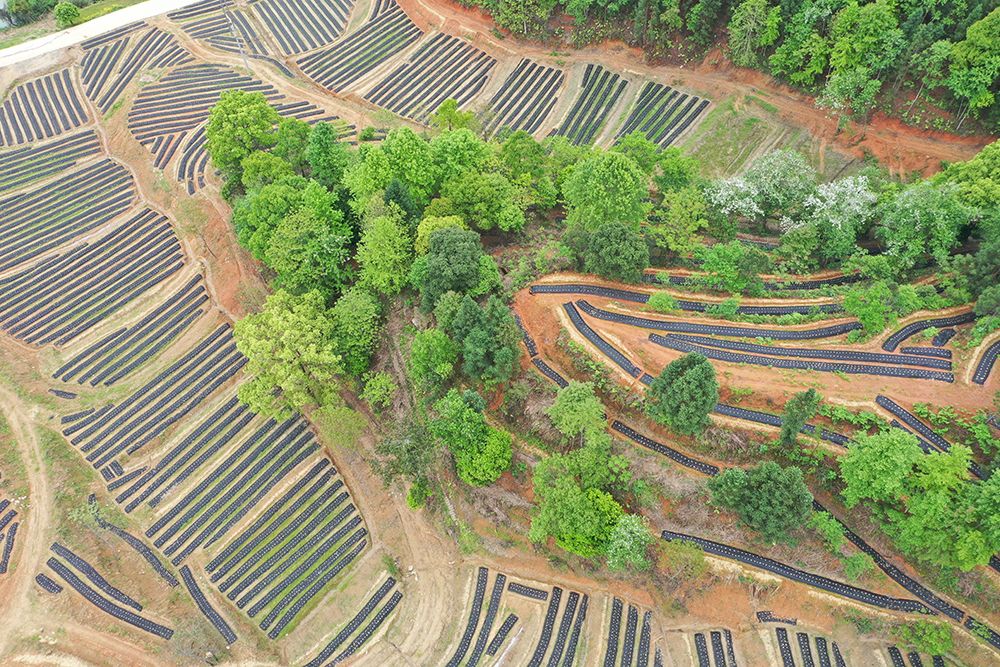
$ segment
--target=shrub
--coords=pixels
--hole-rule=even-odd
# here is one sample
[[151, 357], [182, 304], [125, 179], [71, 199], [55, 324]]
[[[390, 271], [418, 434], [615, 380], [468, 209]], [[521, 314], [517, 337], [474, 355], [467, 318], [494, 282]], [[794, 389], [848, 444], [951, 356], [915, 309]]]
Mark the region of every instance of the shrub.
[[80, 21], [81, 15], [80, 9], [75, 5], [69, 2], [59, 2], [54, 9], [54, 14], [57, 25], [61, 30], [75, 25]]
[[677, 301], [671, 294], [662, 291], [655, 293], [648, 298], [647, 305], [653, 310], [662, 313], [670, 313], [676, 311], [678, 306]]

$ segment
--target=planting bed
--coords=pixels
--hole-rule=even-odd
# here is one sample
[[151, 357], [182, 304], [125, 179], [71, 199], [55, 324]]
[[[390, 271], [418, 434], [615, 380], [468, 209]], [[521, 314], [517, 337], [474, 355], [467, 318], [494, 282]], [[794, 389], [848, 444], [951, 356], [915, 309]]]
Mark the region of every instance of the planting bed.
[[707, 642], [703, 633], [696, 633], [694, 637], [697, 659], [698, 659], [699, 667], [712, 667], [709, 655]]
[[138, 612], [142, 612], [143, 606], [131, 597], [112, 585], [88, 562], [57, 542], [52, 544], [51, 550], [70, 564], [81, 573], [95, 586], [101, 591], [114, 600], [131, 608]]
[[505, 575], [498, 573], [495, 578], [487, 610], [474, 647], [469, 659], [466, 663], [467, 667], [476, 667], [486, 647], [500, 604], [505, 587], [506, 579]]
[[394, 587], [396, 583], [395, 578], [389, 577], [368, 600], [362, 608], [336, 635], [321, 651], [314, 659], [307, 663], [304, 667], [321, 667], [336, 651], [361, 625]]
[[399, 54], [424, 34], [422, 32], [393, 0], [391, 7], [375, 8], [380, 11], [361, 27], [332, 46], [299, 59], [298, 64], [304, 73], [324, 87], [334, 92], [340, 92], [362, 79], [384, 63]]
[[973, 322], [976, 315], [972, 312], [968, 312], [952, 316], [917, 321], [906, 325], [889, 336], [881, 347], [887, 351], [892, 352], [905, 340], [928, 328], [950, 327]]
[[839, 582], [820, 575], [813, 574], [747, 551], [709, 540], [664, 529], [660, 536], [669, 541], [677, 540], [696, 545], [710, 554], [738, 561], [798, 582], [824, 590], [859, 602], [886, 609], [905, 612], [932, 613], [924, 604], [915, 600], [894, 598]]
[[465, 106], [485, 85], [497, 60], [457, 37], [440, 33], [433, 36], [424, 44], [403, 64], [398, 67], [364, 96], [366, 100], [400, 115], [425, 123], [431, 114], [448, 98], [456, 99], [460, 108]]
[[493, 657], [498, 651], [518, 620], [518, 615], [509, 613], [489, 644], [486, 650], [486, 654]]
[[613, 600], [607, 635], [605, 643], [606, 649], [603, 663], [604, 667], [614, 667], [617, 658], [621, 626], [621, 620], [623, 609], [623, 602], [616, 597]]
[[354, 5], [354, 0], [260, 0], [250, 5], [259, 20], [268, 28], [285, 55], [291, 55], [309, 51], [333, 42], [343, 33]]
[[925, 370], [918, 368], [883, 366], [847, 363], [818, 361], [805, 361], [794, 359], [768, 357], [757, 354], [739, 354], [688, 342], [673, 335], [662, 336], [658, 334], [649, 334], [650, 341], [667, 348], [686, 353], [697, 352], [710, 359], [728, 362], [779, 368], [811, 370], [826, 372], [837, 372], [849, 374], [859, 374], [952, 382], [955, 378], [951, 372]]
[[0, 326], [9, 334], [28, 343], [39, 345], [49, 344], [62, 345], [82, 334], [183, 267], [182, 250], [167, 218], [147, 209], [92, 244], [82, 244], [74, 249], [40, 262], [0, 283]]
[[528, 667], [539, 667], [548, 649], [562, 597], [563, 590], [558, 587], [554, 587], [550, 596], [546, 612], [543, 621], [542, 631], [531, 658], [528, 663]]
[[100, 383], [111, 385], [149, 361], [175, 338], [189, 327], [204, 311], [203, 305], [208, 299], [201, 276], [197, 276], [136, 323], [113, 332], [75, 356], [53, 373], [53, 377], [64, 382], [74, 380], [80, 384], [89, 382], [92, 387]]
[[128, 210], [134, 202], [136, 195], [131, 177], [127, 170], [118, 163], [109, 159], [103, 159], [96, 163], [63, 176], [59, 188], [45, 186], [0, 200], [0, 272], [22, 264], [110, 221]]
[[1000, 339], [988, 347], [978, 363], [973, 378], [973, 382], [980, 385], [985, 384], [993, 368], [1000, 353]]
[[467, 623], [459, 644], [454, 653], [447, 663], [447, 667], [456, 667], [461, 663], [469, 649], [476, 629], [478, 625], [488, 581], [489, 572], [487, 568], [481, 566], [478, 570], [472, 603], [469, 612]]
[[615, 104], [628, 86], [628, 81], [618, 74], [610, 71], [597, 64], [587, 64], [579, 93], [567, 115], [553, 133], [567, 137], [572, 143], [578, 145], [592, 143], [598, 134]]
[[633, 132], [641, 132], [651, 141], [664, 147], [670, 144], [699, 117], [708, 105], [709, 101], [689, 96], [660, 83], [647, 82], [643, 87], [637, 99], [616, 135], [616, 140]]
[[523, 130], [532, 134], [536, 132], [557, 102], [565, 76], [562, 70], [545, 66], [526, 58], [521, 60], [489, 102], [484, 117], [483, 132], [488, 136], [492, 136], [502, 129]]
[[568, 381], [561, 375], [547, 364], [544, 360], [536, 356], [531, 359], [533, 365], [544, 375], [551, 380], [561, 388], [568, 386]]
[[200, 610], [230, 645], [237, 641], [237, 636], [225, 619], [214, 609], [198, 585], [189, 567], [185, 565], [180, 568], [180, 572], [185, 585]]
[[53, 137], [81, 126], [89, 122], [89, 116], [83, 106], [68, 68], [22, 83], [9, 91], [7, 98], [0, 107], [0, 145], [17, 145]]
[[101, 149], [100, 142], [95, 131], [87, 130], [46, 143], [35, 145], [0, 153], [0, 191], [11, 192], [31, 183], [46, 178], [64, 170], [75, 167], [88, 158], [98, 154]]
[[627, 373], [634, 377], [639, 377], [642, 373], [641, 369], [601, 337], [588, 325], [583, 320], [576, 308], [571, 302], [566, 302], [563, 306], [573, 325], [578, 331]]

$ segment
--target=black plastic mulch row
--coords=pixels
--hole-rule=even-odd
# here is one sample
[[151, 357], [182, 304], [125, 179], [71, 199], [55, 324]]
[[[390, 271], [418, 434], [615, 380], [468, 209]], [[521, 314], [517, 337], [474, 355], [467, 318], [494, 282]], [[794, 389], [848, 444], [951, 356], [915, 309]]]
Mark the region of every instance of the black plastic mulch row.
[[707, 642], [703, 633], [696, 633], [694, 636], [696, 651], [699, 667], [712, 667], [708, 650]]
[[345, 660], [355, 653], [378, 629], [388, 616], [395, 608], [404, 595], [397, 589], [387, 602], [354, 638], [345, 650], [340, 653], [329, 665], [335, 665]]
[[501, 129], [522, 130], [532, 133], [538, 130], [542, 122], [557, 102], [560, 88], [565, 76], [562, 70], [545, 66], [524, 57], [487, 104], [491, 114], [483, 129], [484, 135], [491, 136]]
[[954, 376], [952, 372], [925, 370], [921, 368], [878, 366], [863, 364], [804, 360], [731, 352], [688, 342], [671, 335], [663, 336], [654, 333], [649, 335], [650, 341], [663, 347], [686, 353], [698, 353], [710, 359], [731, 363], [756, 365], [765, 367], [837, 373], [856, 374], [941, 381], [950, 383], [954, 382]]
[[4, 574], [7, 572], [9, 563], [13, 550], [17, 532], [20, 524], [15, 522], [10, 524], [4, 537], [4, 542], [2, 554], [0, 557], [0, 574]]
[[88, 562], [67, 548], [57, 542], [52, 544], [51, 549], [54, 553], [67, 561], [99, 589], [115, 600], [139, 612], [143, 609], [142, 605], [133, 598], [111, 584]]
[[536, 600], [545, 601], [548, 597], [548, 591], [525, 585], [512, 581], [508, 585], [508, 590], [513, 593]]
[[54, 571], [68, 584], [90, 602], [103, 611], [116, 618], [147, 632], [168, 640], [173, 636], [173, 630], [117, 605], [100, 595], [86, 584], [61, 562], [54, 558], [49, 558], [47, 564]]
[[354, 4], [352, 0], [263, 0], [252, 5], [254, 11], [276, 39], [285, 56], [312, 50], [335, 41], [343, 32]]
[[791, 625], [797, 625], [797, 619], [791, 618], [776, 617], [770, 610], [756, 612], [756, 616], [759, 622], [768, 622], [781, 623]]
[[531, 359], [532, 362], [541, 373], [552, 381], [561, 388], [568, 386], [568, 381], [560, 374], [552, 368], [543, 360], [539, 357], [536, 356]]
[[482, 604], [485, 594], [488, 578], [488, 569], [484, 567], [479, 567], [474, 592], [473, 600], [470, 609], [466, 627], [459, 644], [451, 658], [447, 663], [448, 667], [456, 667], [464, 658], [470, 646], [482, 609]]
[[614, 667], [617, 656], [623, 606], [622, 601], [616, 597], [613, 599], [608, 631], [606, 642], [606, 650], [603, 663], [603, 667]]
[[1000, 339], [989, 346], [977, 365], [973, 378], [973, 382], [980, 385], [984, 385], [1000, 355]]
[[42, 588], [48, 592], [55, 594], [60, 593], [64, 588], [43, 573], [38, 573], [35, 577], [36, 583]]
[[53, 137], [81, 126], [89, 122], [89, 116], [82, 104], [70, 74], [68, 68], [23, 83], [13, 88], [0, 108], [0, 145], [15, 145]]
[[522, 339], [531, 357], [537, 356], [538, 352], [535, 342], [525, 327], [521, 318], [517, 313], [513, 313], [514, 320], [522, 335]]
[[964, 626], [986, 641], [995, 648], [1000, 649], [1000, 633], [969, 615], [964, 622]]
[[492, 627], [499, 609], [501, 598], [505, 588], [506, 578], [504, 574], [498, 573], [495, 578], [485, 618], [478, 634], [477, 640], [466, 666], [469, 667], [476, 667], [486, 647]]
[[566, 643], [576, 610], [579, 603], [580, 597], [579, 593], [574, 591], [569, 594], [567, 603], [564, 608], [562, 616], [556, 636], [556, 640], [547, 663], [548, 667], [557, 667], [565, 649]]
[[589, 596], [584, 594], [575, 620], [563, 663], [564, 667], [568, 667], [574, 664], [575, 656], [579, 642], [583, 625], [585, 621], [589, 602]]
[[917, 600], [894, 598], [846, 584], [818, 575], [804, 571], [754, 553], [709, 540], [673, 531], [664, 530], [661, 534], [662, 538], [669, 541], [678, 540], [694, 544], [711, 554], [732, 559], [771, 572], [780, 576], [867, 604], [878, 607], [902, 612], [933, 613], [927, 606]]
[[611, 425], [612, 429], [624, 435], [642, 446], [657, 452], [684, 466], [713, 477], [721, 471], [718, 467], [689, 457], [682, 453], [643, 435], [617, 420], [614, 420]]
[[605, 122], [613, 107], [628, 85], [628, 80], [616, 73], [610, 71], [597, 64], [588, 63], [585, 70], [583, 81], [578, 94], [569, 111], [559, 126], [552, 133], [564, 136], [572, 143], [576, 145], [588, 144], [592, 142]]
[[957, 331], [952, 328], [947, 328], [939, 331], [932, 340], [932, 345], [935, 347], [942, 347], [956, 335]]
[[939, 318], [916, 321], [905, 326], [890, 335], [883, 344], [882, 348], [887, 351], [892, 352], [905, 340], [925, 329], [930, 328], [951, 327], [972, 322], [975, 318], [974, 312], [968, 312], [957, 315]]
[[905, 346], [899, 349], [902, 354], [921, 355], [945, 359], [952, 359], [952, 352], [951, 350], [934, 347], [923, 347]]
[[[651, 295], [647, 293], [583, 284], [535, 284], [528, 289], [531, 294], [545, 293], [550, 294], [581, 294], [608, 298], [638, 303], [646, 303]], [[844, 310], [839, 303], [821, 303], [823, 304], [778, 306], [758, 306], [750, 305], [740, 306], [737, 311], [741, 314], [764, 315], [777, 315], [823, 313], [836, 313]], [[713, 303], [678, 299], [677, 308], [685, 311], [706, 312]]]
[[186, 564], [179, 569], [185, 585], [200, 610], [223, 637], [229, 645], [236, 643], [237, 637], [232, 628], [211, 604], [198, 585], [190, 569]]
[[782, 660], [783, 667], [795, 667], [795, 663], [787, 631], [783, 628], [776, 628], [776, 635], [780, 653]]
[[587, 315], [595, 318], [659, 331], [701, 334], [742, 338], [765, 338], [773, 340], [811, 340], [839, 336], [862, 328], [858, 321], [836, 324], [817, 328], [797, 330], [793, 329], [767, 329], [756, 327], [700, 324], [689, 322], [666, 321], [621, 314], [597, 308], [585, 300], [577, 300], [576, 305]]
[[352, 634], [359, 628], [362, 623], [395, 585], [397, 580], [389, 576], [386, 580], [358, 612], [321, 651], [317, 656], [307, 663], [304, 667], [320, 667], [343, 643]]
[[[729, 405], [722, 403], [717, 403], [714, 410], [717, 413], [725, 416], [778, 427], [782, 426], [782, 417], [768, 413]], [[824, 429], [820, 429], [819, 437], [840, 446], [847, 447], [850, 440], [847, 436]], [[816, 435], [816, 426], [807, 423], [800, 431], [811, 435]]]
[[[94, 515], [99, 526], [113, 533], [140, 554], [160, 577], [171, 587], [179, 586], [179, 581], [163, 564], [152, 550], [140, 539], [121, 528], [105, 520], [98, 511]], [[96, 501], [96, 497], [92, 493], [88, 501], [92, 506]]]
[[542, 632], [536, 645], [533, 655], [528, 663], [528, 667], [539, 667], [548, 649], [554, 627], [556, 617], [560, 604], [563, 590], [559, 587], [554, 587], [551, 594], [545, 616], [543, 620], [543, 625]]
[[146, 25], [145, 21], [136, 21], [101, 34], [83, 41], [81, 45], [83, 49], [88, 50], [107, 42], [112, 41]]
[[582, 318], [572, 302], [565, 302], [563, 307], [575, 328], [586, 338], [627, 373], [633, 377], [638, 377], [642, 374], [642, 370], [619, 351], [608, 343], [587, 324]]

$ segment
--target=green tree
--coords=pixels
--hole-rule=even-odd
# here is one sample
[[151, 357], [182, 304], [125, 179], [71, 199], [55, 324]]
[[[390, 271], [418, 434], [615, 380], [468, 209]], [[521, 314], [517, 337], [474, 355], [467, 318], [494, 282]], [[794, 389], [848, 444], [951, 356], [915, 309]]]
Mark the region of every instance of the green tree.
[[954, 96], [963, 102], [963, 116], [970, 110], [975, 113], [992, 106], [995, 101], [998, 77], [1000, 77], [1000, 7], [996, 7], [985, 17], [969, 26], [964, 40], [957, 42], [951, 50], [951, 62], [947, 85]]
[[495, 171], [485, 172], [469, 171], [447, 182], [442, 189], [442, 195], [450, 201], [457, 214], [477, 229], [484, 231], [498, 229], [505, 232], [518, 231], [525, 225], [524, 208], [518, 204], [519, 192], [503, 174]]
[[985, 147], [973, 158], [967, 161], [950, 164], [933, 179], [937, 183], [951, 183], [957, 188], [960, 200], [983, 211], [996, 206], [996, 202], [1000, 201], [1000, 141], [995, 141]]
[[507, 136], [501, 145], [499, 154], [500, 168], [512, 183], [528, 193], [528, 205], [535, 206], [546, 210], [554, 207], [557, 202], [557, 188], [555, 182], [556, 174], [553, 174], [545, 148], [529, 134], [521, 129]]
[[661, 203], [651, 217], [650, 223], [645, 227], [645, 232], [658, 247], [665, 248], [679, 255], [691, 254], [701, 246], [696, 234], [708, 226], [708, 207], [701, 190], [694, 186], [686, 186], [681, 188], [665, 192]]
[[332, 224], [330, 219], [323, 220], [314, 210], [304, 209], [287, 215], [278, 224], [270, 238], [264, 254], [264, 261], [276, 274], [274, 286], [297, 295], [315, 289], [319, 290], [327, 299], [343, 290], [354, 275], [349, 263], [351, 233], [339, 210]]
[[286, 179], [296, 175], [288, 162], [274, 154], [262, 151], [255, 151], [242, 160], [241, 166], [242, 170], [241, 183], [246, 191], [251, 191]]
[[744, 0], [735, 7], [728, 25], [728, 45], [730, 57], [734, 64], [743, 67], [753, 67], [758, 64], [760, 50], [774, 44], [778, 39], [781, 20], [780, 6], [770, 6], [767, 0]]
[[573, 381], [558, 391], [554, 404], [549, 407], [547, 412], [556, 428], [566, 437], [573, 438], [580, 436], [586, 436], [591, 433], [603, 430], [606, 425], [603, 406], [595, 394], [592, 383], [582, 383]]
[[519, 345], [520, 335], [509, 309], [498, 297], [492, 296], [487, 301], [485, 307], [480, 307], [470, 296], [466, 295], [452, 322], [450, 332], [462, 351], [463, 371], [469, 377], [481, 380], [489, 386], [508, 380], [512, 375], [520, 353]]
[[337, 378], [343, 373], [343, 366], [331, 336], [332, 324], [322, 296], [317, 290], [296, 296], [280, 290], [268, 297], [262, 312], [247, 316], [235, 324], [234, 337], [238, 350], [247, 358], [246, 370], [250, 379], [239, 387], [239, 399], [259, 414], [277, 419], [287, 418], [291, 413], [309, 406], [326, 406], [337, 396]]
[[440, 329], [430, 328], [417, 332], [413, 339], [408, 360], [409, 374], [414, 383], [430, 394], [435, 394], [438, 390], [451, 376], [458, 358], [458, 349], [454, 342]]
[[625, 155], [632, 159], [648, 177], [652, 175], [660, 160], [660, 146], [648, 139], [644, 132], [636, 130], [618, 139], [611, 150]]
[[433, 138], [430, 143], [430, 153], [433, 164], [428, 166], [433, 169], [439, 184], [444, 184], [469, 172], [482, 172], [492, 157], [492, 148], [470, 129], [459, 129], [445, 132]]
[[697, 354], [688, 354], [667, 365], [657, 378], [651, 384], [646, 397], [646, 411], [656, 421], [669, 426], [679, 433], [694, 435], [701, 432], [709, 424], [708, 416], [714, 408], [719, 397], [714, 368], [704, 356]]
[[745, 524], [760, 532], [766, 540], [773, 542], [787, 539], [790, 532], [802, 526], [811, 515], [813, 498], [804, 482], [801, 470], [795, 467], [784, 468], [773, 462], [767, 461], [747, 470], [736, 468], [725, 471], [708, 482], [714, 504], [736, 512]]
[[387, 372], [383, 371], [371, 372], [364, 373], [363, 380], [364, 386], [361, 396], [374, 411], [381, 411], [391, 406], [398, 387], [392, 376]]
[[417, 227], [416, 238], [414, 242], [414, 250], [417, 255], [421, 255], [425, 254], [429, 251], [431, 234], [436, 230], [451, 227], [466, 230], [467, 226], [460, 216], [454, 215], [447, 216], [427, 216], [422, 219]]
[[345, 145], [339, 141], [337, 132], [334, 126], [326, 122], [319, 122], [312, 127], [305, 152], [305, 157], [308, 162], [311, 177], [329, 189], [334, 190], [338, 189], [341, 185], [345, 170], [350, 160], [350, 156]]
[[433, 309], [441, 295], [448, 291], [465, 293], [473, 289], [478, 285], [480, 277], [480, 259], [483, 253], [478, 234], [472, 231], [451, 227], [446, 227], [430, 233], [426, 270], [420, 286], [422, 308], [426, 311]]
[[814, 511], [809, 520], [809, 526], [816, 531], [823, 540], [827, 550], [834, 554], [839, 554], [846, 541], [844, 526], [832, 516], [829, 512], [821, 511]]
[[846, 455], [840, 459], [840, 471], [846, 485], [842, 493], [847, 508], [854, 507], [863, 499], [894, 502], [902, 499], [908, 487], [905, 478], [897, 475], [911, 473], [916, 463], [923, 455], [915, 436], [900, 429], [890, 429], [873, 436], [859, 435], [851, 444]]
[[356, 255], [360, 270], [359, 279], [360, 283], [382, 294], [389, 296], [397, 294], [403, 287], [408, 274], [412, 252], [412, 241], [401, 223], [400, 215], [387, 214], [378, 216], [364, 223]]
[[484, 486], [492, 483], [509, 467], [512, 460], [512, 438], [509, 433], [489, 426], [482, 412], [484, 401], [474, 392], [461, 393], [453, 389], [433, 405], [438, 416], [430, 421], [429, 428], [432, 434], [445, 444], [453, 455], [459, 477], [471, 486]]
[[61, 1], [56, 4], [53, 11], [56, 20], [57, 28], [64, 29], [75, 25], [80, 22], [81, 14], [80, 9], [75, 5], [69, 2]]
[[651, 563], [648, 552], [654, 540], [646, 521], [641, 515], [633, 514], [626, 514], [621, 516], [612, 531], [607, 548], [607, 561], [609, 569], [616, 571], [629, 569], [637, 571], [649, 570]]
[[658, 161], [659, 170], [654, 176], [654, 182], [662, 193], [687, 187], [694, 184], [697, 180], [700, 167], [697, 159], [685, 154], [678, 147], [667, 147], [661, 151]]
[[615, 222], [637, 227], [646, 216], [648, 191], [647, 178], [640, 167], [630, 158], [618, 152], [598, 152], [576, 165], [562, 187], [567, 208], [567, 222], [572, 225], [580, 225], [590, 231], [595, 231], [605, 224]]
[[796, 394], [786, 403], [779, 437], [779, 442], [787, 448], [795, 447], [799, 433], [806, 423], [815, 413], [818, 407], [820, 398], [814, 388]]
[[371, 293], [359, 286], [355, 286], [342, 294], [330, 311], [330, 318], [332, 326], [332, 334], [336, 349], [347, 372], [360, 377], [369, 367], [371, 356], [378, 344], [381, 331], [381, 304]]
[[273, 153], [288, 163], [295, 172], [301, 175], [309, 175], [309, 163], [307, 155], [312, 129], [308, 123], [302, 120], [294, 118], [281, 118], [278, 123], [275, 139], [275, 146], [271, 149]]
[[763, 289], [763, 282], [759, 275], [769, 268], [770, 261], [765, 252], [751, 245], [735, 240], [726, 243], [719, 243], [699, 249], [698, 255], [702, 262], [702, 269], [706, 275], [701, 279], [709, 289], [733, 293], [759, 294]]
[[233, 183], [238, 182], [242, 174], [241, 167], [243, 160], [253, 152], [270, 148], [276, 143], [275, 127], [279, 121], [279, 116], [262, 93], [239, 90], [229, 90], [222, 93], [218, 101], [210, 111], [206, 127], [206, 149], [215, 167], [221, 171], [228, 182]]
[[429, 119], [429, 125], [434, 129], [440, 132], [462, 129], [475, 130], [479, 127], [475, 113], [471, 111], [461, 111], [456, 99], [448, 98], [442, 102]]
[[974, 211], [962, 201], [957, 186], [945, 183], [936, 185], [929, 181], [920, 181], [906, 188], [883, 207], [877, 230], [878, 235], [886, 244], [888, 253], [900, 272], [910, 270], [923, 256], [930, 255], [938, 261], [948, 256], [958, 243], [962, 232], [970, 223]]
[[643, 272], [649, 265], [649, 250], [643, 238], [636, 228], [619, 222], [609, 222], [600, 226], [590, 235], [585, 254], [585, 267], [587, 271], [610, 279], [634, 282], [640, 280]]
[[234, 208], [233, 221], [238, 241], [256, 258], [263, 261], [271, 244], [272, 237], [281, 222], [288, 216], [301, 211], [307, 211], [334, 230], [344, 230], [343, 216], [337, 205], [337, 197], [315, 182], [294, 175], [253, 190], [239, 200]]

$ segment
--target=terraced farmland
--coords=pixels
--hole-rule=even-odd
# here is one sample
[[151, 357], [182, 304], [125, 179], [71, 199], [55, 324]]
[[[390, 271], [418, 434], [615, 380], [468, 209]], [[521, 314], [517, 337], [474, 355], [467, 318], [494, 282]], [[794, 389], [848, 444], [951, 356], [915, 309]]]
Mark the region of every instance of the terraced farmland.
[[571, 108], [559, 126], [553, 130], [553, 134], [564, 136], [574, 144], [591, 144], [602, 129], [617, 101], [629, 85], [629, 81], [620, 75], [596, 64], [587, 64], [584, 73], [579, 92]]
[[354, 5], [354, 0], [259, 0], [252, 5], [253, 11], [265, 26], [269, 29], [285, 55], [292, 55], [309, 51], [331, 43], [342, 35]]
[[650, 140], [661, 146], [667, 146], [673, 143], [686, 129], [692, 125], [708, 106], [709, 102], [672, 89], [668, 86], [648, 81], [643, 87], [636, 101], [630, 110], [616, 135], [616, 139], [633, 132], [641, 132]]
[[68, 68], [55, 73], [25, 82], [13, 88], [0, 108], [0, 145], [13, 146], [54, 137], [79, 127], [89, 122], [89, 115], [84, 108], [75, 84]]
[[504, 129], [513, 131], [520, 130], [535, 133], [541, 126], [558, 101], [565, 76], [562, 70], [545, 66], [525, 58], [520, 61], [515, 69], [505, 80], [502, 86], [491, 98], [484, 114], [486, 119], [483, 129], [485, 134], [492, 135]]

